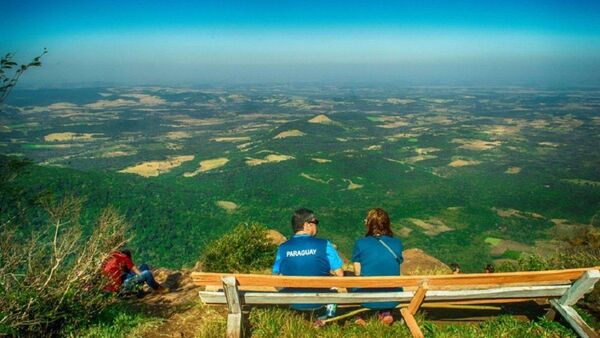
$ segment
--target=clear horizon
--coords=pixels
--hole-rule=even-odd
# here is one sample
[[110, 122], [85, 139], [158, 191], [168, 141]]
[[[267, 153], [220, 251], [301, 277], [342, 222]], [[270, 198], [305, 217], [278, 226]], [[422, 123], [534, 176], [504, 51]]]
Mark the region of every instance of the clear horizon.
[[580, 1], [565, 3], [560, 1], [490, 2], [465, 1], [451, 4], [433, 0], [415, 5], [410, 2], [334, 2], [310, 4], [298, 1], [224, 2], [203, 2], [175, 1], [167, 4], [159, 1], [96, 2], [88, 1], [72, 4], [66, 1], [45, 2], [28, 0], [4, 5], [4, 17], [1, 23], [0, 53], [14, 52], [16, 61], [27, 62], [47, 47], [49, 53], [43, 59], [43, 67], [29, 72], [19, 84], [25, 87], [50, 87], [104, 83], [127, 85], [172, 85], [315, 82], [334, 83], [392, 83], [402, 85], [487, 85], [600, 86], [600, 3]]

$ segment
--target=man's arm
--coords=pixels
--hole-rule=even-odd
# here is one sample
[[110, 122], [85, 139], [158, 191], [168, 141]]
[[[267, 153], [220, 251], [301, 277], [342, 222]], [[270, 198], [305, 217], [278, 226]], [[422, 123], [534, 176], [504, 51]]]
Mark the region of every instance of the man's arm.
[[329, 261], [331, 271], [332, 271], [335, 276], [343, 277], [343, 271], [342, 269], [343, 263], [338, 253], [334, 247], [331, 243], [332, 242], [327, 241], [326, 252], [328, 261]]
[[134, 265], [134, 267], [133, 265], [131, 269], [135, 274], [140, 275], [141, 273], [141, 272], [138, 268], [138, 267]]

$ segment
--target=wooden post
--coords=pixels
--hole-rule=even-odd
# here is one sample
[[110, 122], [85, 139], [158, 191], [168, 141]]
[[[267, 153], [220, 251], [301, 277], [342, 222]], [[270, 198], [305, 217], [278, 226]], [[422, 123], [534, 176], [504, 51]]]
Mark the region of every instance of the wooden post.
[[424, 336], [417, 323], [414, 316], [420, 307], [425, 297], [428, 288], [427, 281], [428, 280], [424, 280], [415, 293], [409, 304], [407, 308], [402, 308], [400, 312], [411, 333], [414, 338], [423, 338]]
[[600, 278], [600, 271], [596, 270], [589, 270], [584, 273], [581, 278], [577, 280], [567, 292], [562, 296], [558, 302], [562, 305], [567, 306], [571, 306], [577, 303], [578, 300], [583, 297], [586, 293], [590, 292], [594, 285]]
[[579, 278], [559, 300], [550, 300], [550, 304], [554, 307], [546, 316], [548, 318], [557, 312], [561, 314], [562, 316], [570, 325], [580, 337], [598, 337], [594, 330], [588, 326], [575, 310], [571, 307], [588, 292], [590, 292], [594, 285], [600, 278], [600, 271], [596, 270], [588, 270]]
[[228, 338], [238, 338], [242, 337], [242, 312], [240, 299], [237, 284], [237, 279], [233, 276], [226, 276], [222, 278], [223, 288], [227, 302], [228, 310], [227, 327], [227, 331], [226, 333]]
[[561, 315], [579, 336], [583, 338], [594, 338], [599, 337], [591, 327], [590, 328], [587, 324], [571, 306], [567, 306], [559, 304], [557, 300], [550, 300], [550, 303], [558, 313], [562, 314]]

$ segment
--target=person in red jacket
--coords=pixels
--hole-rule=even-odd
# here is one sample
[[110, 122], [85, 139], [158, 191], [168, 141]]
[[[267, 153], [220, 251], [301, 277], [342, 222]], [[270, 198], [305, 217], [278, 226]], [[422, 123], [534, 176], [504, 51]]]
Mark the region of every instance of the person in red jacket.
[[140, 265], [140, 268], [136, 267], [131, 258], [131, 251], [127, 249], [123, 249], [112, 253], [103, 265], [102, 270], [103, 275], [108, 278], [108, 284], [104, 287], [104, 291], [121, 293], [133, 290], [134, 287], [145, 283], [155, 291], [162, 292], [167, 290], [155, 281], [154, 277], [147, 264]]

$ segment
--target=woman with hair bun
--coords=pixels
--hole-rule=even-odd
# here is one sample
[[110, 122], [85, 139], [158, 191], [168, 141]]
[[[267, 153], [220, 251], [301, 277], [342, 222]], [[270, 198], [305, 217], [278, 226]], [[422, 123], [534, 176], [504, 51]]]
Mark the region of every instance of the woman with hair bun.
[[[354, 265], [355, 275], [360, 276], [396, 276], [400, 275], [400, 266], [403, 261], [402, 253], [403, 249], [402, 242], [398, 239], [393, 237], [390, 219], [386, 211], [380, 208], [375, 208], [368, 211], [367, 216], [364, 222], [366, 229], [366, 233], [365, 237], [358, 240], [354, 247], [352, 258]], [[391, 311], [400, 303], [396, 302], [378, 302], [361, 304], [367, 308], [379, 310], [379, 318], [382, 323], [389, 325], [394, 321]], [[379, 288], [377, 289], [356, 289], [356, 291], [365, 292], [387, 292], [402, 291], [402, 288]], [[355, 321], [360, 325], [365, 325], [364, 319], [360, 318]]]

